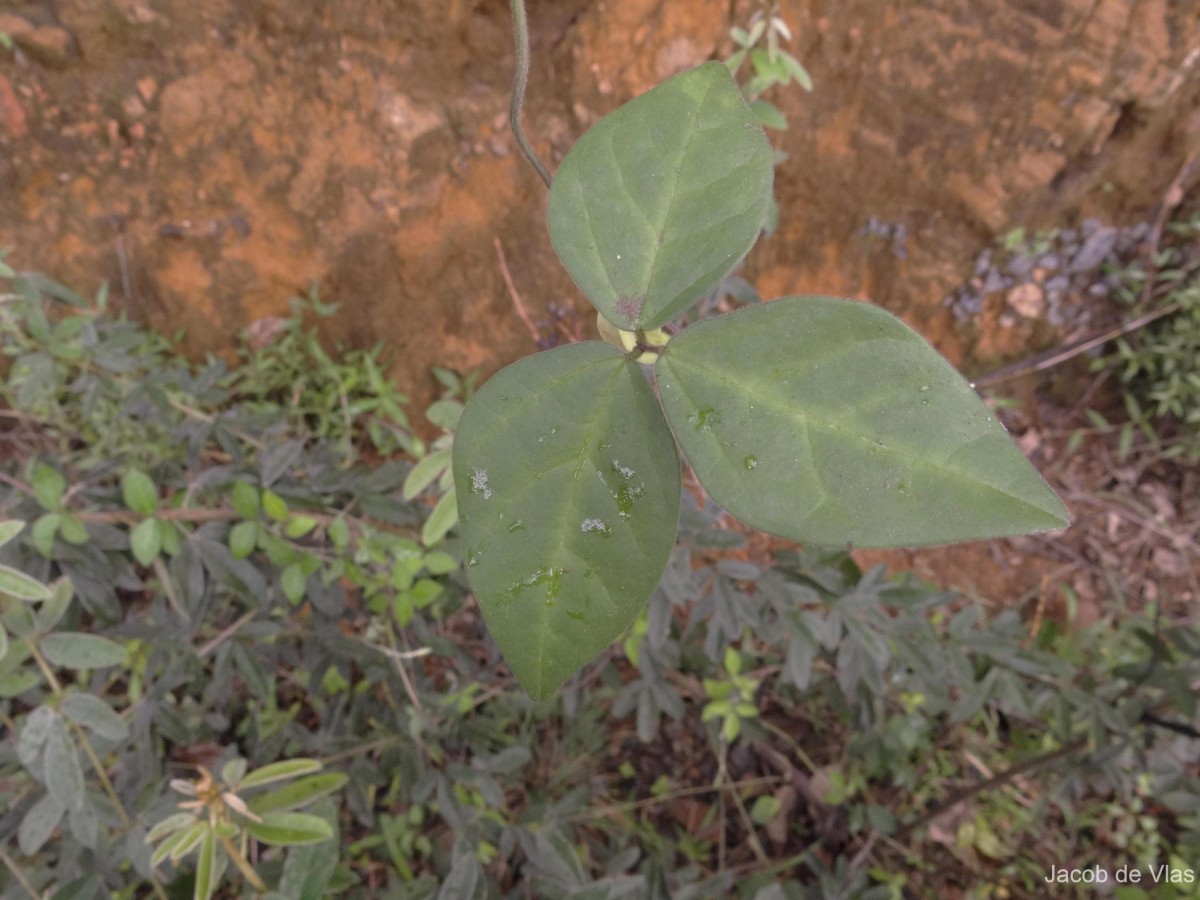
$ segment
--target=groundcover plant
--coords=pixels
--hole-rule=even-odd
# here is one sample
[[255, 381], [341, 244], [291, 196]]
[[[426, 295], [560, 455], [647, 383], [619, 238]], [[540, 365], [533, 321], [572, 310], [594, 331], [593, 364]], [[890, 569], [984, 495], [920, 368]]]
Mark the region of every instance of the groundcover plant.
[[[603, 341], [572, 344], [525, 358], [493, 376], [462, 412], [453, 450], [453, 469], [469, 579], [490, 630], [520, 683], [535, 700], [545, 698], [628, 628], [653, 592], [675, 543], [681, 484], [679, 449], [714, 501], [744, 522], [769, 533], [807, 543], [880, 547], [936, 544], [1063, 528], [1068, 512], [964, 379], [921, 337], [892, 315], [872, 305], [828, 297], [796, 296], [726, 314], [671, 335], [667, 327], [720, 282], [757, 240], [769, 208], [773, 176], [771, 147], [725, 65], [713, 61], [679, 74], [601, 119], [568, 152], [550, 186], [547, 223], [554, 248], [575, 282], [597, 310]], [[519, 128], [520, 78], [514, 104], [514, 132], [525, 150]], [[521, 44], [522, 13], [514, 15]]]

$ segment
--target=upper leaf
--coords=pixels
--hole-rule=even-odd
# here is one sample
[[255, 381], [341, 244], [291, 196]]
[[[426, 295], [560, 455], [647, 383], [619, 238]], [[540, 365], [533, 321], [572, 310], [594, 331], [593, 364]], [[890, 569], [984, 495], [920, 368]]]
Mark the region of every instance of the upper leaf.
[[711, 62], [678, 75], [605, 116], [576, 143], [558, 168], [549, 196], [548, 227], [555, 250], [580, 289], [609, 321], [623, 330], [654, 329], [676, 317], [721, 280], [754, 243], [765, 220], [770, 199], [773, 173], [771, 148], [724, 64]]
[[754, 527], [781, 536], [816, 544], [885, 547], [936, 544], [1055, 529], [1069, 524], [1064, 505], [1012, 443], [1004, 429], [961, 376], [913, 330], [877, 306], [825, 297], [790, 297], [697, 324], [671, 340], [657, 363], [659, 392], [669, 423], [697, 476], [716, 502]]
[[517, 678], [532, 698], [543, 699], [616, 639], [637, 615], [657, 584], [674, 542], [679, 505], [680, 480], [677, 453], [650, 386], [638, 366], [608, 344], [589, 342], [559, 348], [519, 361], [494, 376], [472, 400], [462, 415], [455, 440], [453, 463], [462, 534], [467, 547], [467, 574], [489, 628]]

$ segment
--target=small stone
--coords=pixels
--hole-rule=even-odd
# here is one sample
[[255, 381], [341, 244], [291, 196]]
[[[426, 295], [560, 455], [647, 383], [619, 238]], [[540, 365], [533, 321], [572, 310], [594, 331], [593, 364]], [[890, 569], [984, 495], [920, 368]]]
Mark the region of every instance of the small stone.
[[144, 102], [139, 94], [135, 93], [125, 98], [122, 104], [123, 111], [131, 118], [137, 119], [142, 117], [146, 113], [147, 109]]
[[1019, 278], [1023, 278], [1029, 275], [1033, 268], [1033, 261], [1030, 257], [1023, 253], [1016, 253], [1010, 259], [1006, 267], [1007, 272]]
[[1009, 307], [1020, 315], [1026, 318], [1039, 318], [1045, 310], [1045, 295], [1043, 289], [1037, 284], [1030, 283], [1021, 285], [1011, 290], [1007, 297]]
[[1071, 261], [1068, 267], [1069, 272], [1084, 272], [1093, 270], [1103, 262], [1115, 245], [1118, 237], [1117, 229], [1110, 227], [1094, 229], [1078, 252]]
[[137, 90], [144, 103], [148, 104], [152, 101], [158, 90], [157, 80], [153, 76], [148, 76], [140, 79], [136, 82]]

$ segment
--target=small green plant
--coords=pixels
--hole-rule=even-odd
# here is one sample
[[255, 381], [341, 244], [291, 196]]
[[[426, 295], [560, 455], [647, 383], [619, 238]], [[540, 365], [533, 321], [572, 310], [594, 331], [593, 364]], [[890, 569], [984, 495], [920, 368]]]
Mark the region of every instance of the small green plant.
[[778, 12], [778, 0], [769, 0], [753, 13], [746, 28], [734, 27], [729, 34], [738, 48], [725, 63], [735, 78], [745, 61], [749, 59], [752, 72], [742, 89], [758, 122], [765, 128], [786, 129], [787, 123], [781, 111], [773, 104], [760, 98], [766, 91], [775, 86], [786, 87], [793, 83], [810, 92], [813, 88], [812, 80], [806, 68], [790, 53], [780, 45], [780, 40], [791, 40], [792, 36], [789, 28]]
[[[547, 225], [557, 255], [597, 312], [603, 342], [574, 343], [519, 361], [493, 377], [463, 410], [453, 446], [454, 479], [470, 580], [489, 628], [518, 679], [533, 698], [545, 698], [627, 629], [658, 582], [675, 541], [681, 486], [679, 449], [708, 493], [734, 516], [769, 533], [809, 543], [882, 547], [940, 543], [1059, 528], [1067, 524], [1066, 508], [1019, 452], [967, 382], [917, 334], [879, 307], [826, 297], [790, 297], [707, 320], [672, 336], [669, 324], [723, 279], [759, 236], [771, 201], [772, 150], [726, 66], [711, 62], [680, 74], [606, 116], [575, 144], [550, 184]], [[519, 132], [519, 91], [515, 93], [513, 131]], [[653, 387], [641, 367], [654, 366]]]
[[758, 709], [752, 700], [759, 683], [754, 679], [741, 673], [742, 665], [741, 655], [732, 647], [728, 647], [725, 652], [724, 661], [725, 679], [705, 679], [703, 685], [708, 701], [703, 708], [702, 721], [720, 721], [720, 738], [726, 743], [732, 743], [741, 733], [743, 721], [758, 717]]
[[[1145, 328], [1117, 339], [1115, 352], [1093, 363], [1094, 370], [1111, 368], [1120, 380], [1128, 422], [1121, 429], [1120, 449], [1122, 458], [1130, 451], [1135, 429], [1142, 432], [1151, 446], [1160, 448], [1164, 456], [1200, 459], [1200, 255], [1200, 215], [1172, 224], [1168, 228], [1168, 242], [1158, 250], [1151, 269], [1135, 263], [1120, 271], [1117, 297], [1129, 307], [1142, 311], [1146, 299], [1152, 299], [1156, 309], [1171, 308], [1173, 313]], [[1172, 422], [1177, 432], [1177, 439], [1163, 444], [1161, 426]], [[1108, 423], [1094, 412], [1090, 416], [1097, 427], [1108, 427]]]
[[[347, 779], [343, 773], [318, 774], [322, 764], [312, 759], [295, 759], [276, 762], [247, 773], [246, 759], [233, 758], [223, 766], [219, 780], [201, 766], [196, 780], [173, 779], [171, 788], [191, 799], [178, 802], [179, 812], [164, 818], [149, 830], [145, 842], [158, 844], [151, 857], [153, 867], [167, 860], [178, 862], [195, 851], [197, 858], [193, 900], [209, 900], [217, 890], [228, 862], [233, 864], [255, 891], [265, 892], [269, 889], [250, 861], [247, 848], [251, 839], [270, 846], [300, 847], [332, 840], [335, 832], [326, 818], [293, 811], [343, 787]], [[244, 798], [243, 793], [283, 781], [290, 784]], [[312, 895], [314, 884], [305, 889]]]

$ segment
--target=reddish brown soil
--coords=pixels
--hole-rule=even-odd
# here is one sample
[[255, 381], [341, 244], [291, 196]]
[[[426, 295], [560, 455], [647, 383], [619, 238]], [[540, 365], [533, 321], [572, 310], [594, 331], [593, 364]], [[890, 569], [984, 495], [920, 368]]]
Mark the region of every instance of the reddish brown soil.
[[[535, 322], [549, 321], [551, 303], [590, 318], [545, 237], [543, 186], [514, 152], [505, 121], [512, 64], [507, 4], [499, 0], [349, 0], [331, 5], [292, 0], [36, 0], [0, 8], [0, 30], [14, 37], [18, 52], [0, 51], [0, 241], [18, 268], [40, 269], [87, 292], [105, 280], [123, 309], [167, 333], [183, 328], [190, 353], [222, 352], [248, 323], [284, 311], [288, 297], [314, 286], [342, 307], [327, 337], [359, 346], [383, 340], [393, 355], [392, 375], [419, 405], [435, 396], [430, 366], [491, 370], [535, 349], [504, 284], [494, 242], [500, 240], [515, 287]], [[869, 0], [784, 0], [781, 11], [797, 36], [791, 49], [811, 69], [817, 90], [774, 95], [791, 126], [773, 139], [790, 157], [777, 171], [781, 229], [752, 253], [745, 270], [765, 297], [809, 291], [872, 298], [906, 318], [953, 361], [980, 372], [1058, 339], [1053, 329], [1029, 325], [962, 328], [940, 301], [969, 274], [975, 254], [1011, 227], [1065, 225], [1089, 214], [1124, 223], [1153, 216], [1181, 163], [1200, 142], [1200, 17], [1196, 0], [1055, 0], [879, 4]], [[1065, 423], [1029, 384], [1011, 424], [1036, 462], [1066, 491], [1077, 521], [1067, 541], [1051, 537], [908, 553], [862, 554], [1000, 602], [1057, 603], [1065, 584], [1098, 609], [1108, 602], [1113, 565], [1139, 596], [1164, 583], [1194, 598], [1194, 527], [1185, 499], [1196, 486], [1171, 466], [1130, 474], [1097, 452], [1065, 455]], [[527, 116], [529, 132], [552, 165], [600, 115], [680, 69], [729, 53], [728, 28], [749, 18], [749, 0], [530, 0], [535, 60]], [[903, 241], [880, 240], [864, 230], [870, 220], [904, 226]], [[1094, 495], [1108, 481], [1127, 492], [1116, 509]]]

